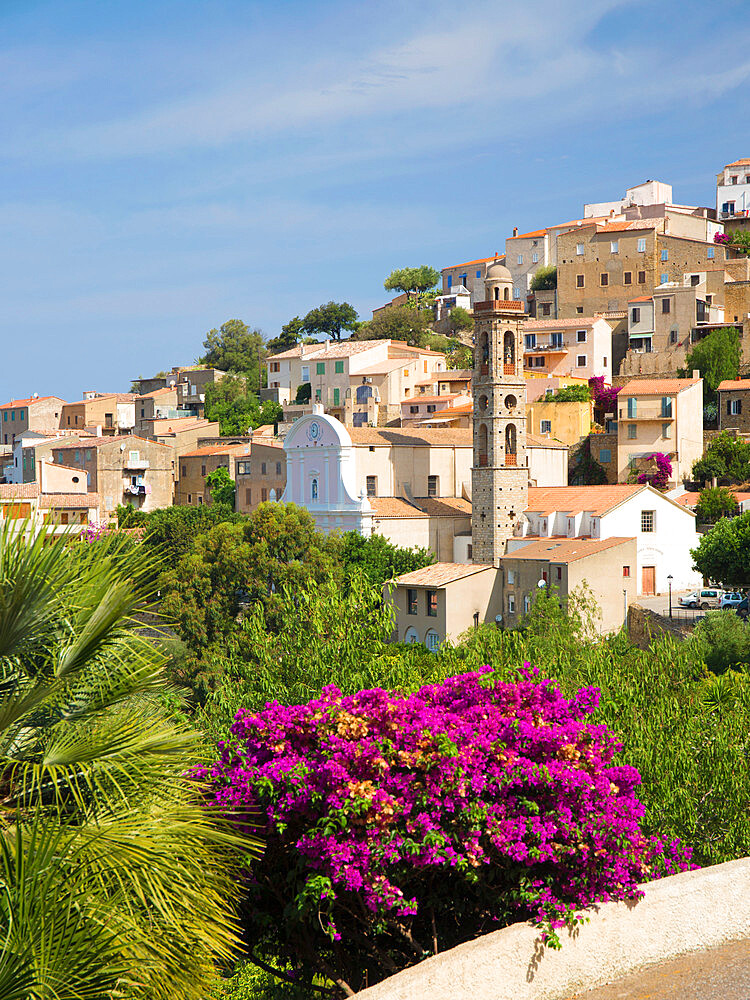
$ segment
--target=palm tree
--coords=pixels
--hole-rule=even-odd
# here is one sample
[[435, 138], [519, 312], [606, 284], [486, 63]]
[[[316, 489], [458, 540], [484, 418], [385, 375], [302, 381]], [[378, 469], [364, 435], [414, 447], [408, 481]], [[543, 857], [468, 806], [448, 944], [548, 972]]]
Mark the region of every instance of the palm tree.
[[210, 992], [216, 962], [229, 961], [237, 944], [231, 912], [235, 891], [236, 840], [230, 828], [203, 801], [204, 788], [194, 773], [204, 754], [200, 734], [175, 721], [166, 707], [165, 657], [152, 637], [145, 636], [132, 615], [149, 605], [155, 570], [131, 542], [114, 537], [90, 544], [7, 520], [0, 528], [0, 996], [9, 1000], [100, 1000], [123, 998], [199, 1000]]

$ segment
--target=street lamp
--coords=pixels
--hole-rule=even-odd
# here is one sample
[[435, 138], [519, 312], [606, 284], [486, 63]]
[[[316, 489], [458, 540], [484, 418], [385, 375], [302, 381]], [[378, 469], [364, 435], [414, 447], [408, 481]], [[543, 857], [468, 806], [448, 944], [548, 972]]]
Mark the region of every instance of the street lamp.
[[667, 578], [668, 582], [669, 592], [669, 617], [671, 620], [673, 616], [672, 607], [672, 585], [673, 575], [669, 574]]

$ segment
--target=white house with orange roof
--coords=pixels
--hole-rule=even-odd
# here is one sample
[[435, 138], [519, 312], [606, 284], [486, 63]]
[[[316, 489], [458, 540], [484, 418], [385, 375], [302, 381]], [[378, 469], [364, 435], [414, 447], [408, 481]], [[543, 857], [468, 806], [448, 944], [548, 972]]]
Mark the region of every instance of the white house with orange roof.
[[467, 393], [448, 393], [439, 394], [420, 394], [401, 401], [401, 427], [417, 424], [422, 424], [434, 416], [438, 416], [450, 407], [469, 407], [470, 413], [472, 405], [472, 396]]
[[524, 367], [532, 375], [571, 376], [587, 380], [595, 376], [602, 376], [608, 386], [612, 381], [612, 329], [608, 322], [600, 316], [576, 317], [572, 319], [534, 319], [527, 321], [524, 327]]
[[625, 482], [633, 470], [651, 469], [652, 463], [651, 456], [660, 453], [668, 456], [672, 464], [671, 486], [690, 477], [693, 464], [703, 455], [703, 381], [695, 370], [692, 378], [633, 379], [622, 388], [617, 399], [617, 457], [618, 481]]
[[716, 207], [717, 219], [730, 219], [734, 217], [750, 215], [750, 158], [742, 158], [724, 166], [723, 170], [717, 174]]
[[[515, 552], [532, 540], [583, 538], [598, 539], [635, 537], [637, 550], [637, 566], [628, 566], [627, 575], [636, 574], [636, 592], [644, 595], [667, 592], [670, 573], [673, 589], [685, 589], [700, 585], [702, 577], [693, 569], [690, 549], [698, 545], [694, 512], [646, 484], [590, 486], [554, 488], [529, 488], [528, 505], [517, 533], [508, 543], [508, 553]], [[601, 581], [601, 585], [619, 586], [619, 581]]]

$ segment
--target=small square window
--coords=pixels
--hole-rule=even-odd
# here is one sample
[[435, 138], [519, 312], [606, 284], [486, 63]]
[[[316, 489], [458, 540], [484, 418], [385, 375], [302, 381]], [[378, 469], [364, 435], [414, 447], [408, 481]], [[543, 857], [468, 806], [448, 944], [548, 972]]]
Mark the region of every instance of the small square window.
[[550, 316], [551, 312], [551, 303], [542, 303], [542, 316]]
[[664, 262], [668, 261], [669, 257], [668, 250], [666, 249], [662, 249], [661, 251], [660, 258], [662, 262]]
[[640, 322], [640, 307], [633, 307], [631, 311], [631, 323], [636, 324]]
[[434, 475], [430, 475], [428, 478], [428, 497], [438, 497], [438, 476]]
[[671, 436], [671, 423], [664, 423], [662, 426], [662, 439], [669, 439]]
[[611, 462], [611, 449], [600, 449], [599, 456], [599, 462], [603, 464], [607, 464]]
[[509, 594], [507, 598], [507, 609], [509, 614], [515, 614], [515, 594]]
[[551, 433], [552, 428], [552, 424], [551, 420], [541, 420], [540, 425], [540, 433], [542, 434]]
[[628, 425], [628, 439], [632, 440], [637, 438], [637, 425], [632, 423]]
[[585, 343], [587, 340], [587, 334], [586, 330], [577, 330], [577, 343]]
[[632, 271], [625, 271], [623, 277], [623, 281], [624, 285], [632, 285]]
[[417, 600], [417, 593], [416, 589], [407, 589], [407, 614], [412, 615], [417, 615], [418, 611]]
[[438, 596], [436, 590], [429, 590], [426, 592], [427, 614], [428, 617], [437, 617], [438, 613]]
[[366, 489], [368, 497], [375, 497], [377, 494], [377, 476], [366, 476]]
[[600, 286], [608, 286], [609, 282], [609, 276], [607, 272], [600, 273]]
[[584, 274], [576, 274], [576, 287], [581, 288], [585, 287], [584, 284]]
[[619, 251], [619, 241], [611, 241], [610, 248], [610, 252], [613, 254], [617, 254]]
[[665, 271], [660, 274], [660, 284], [666, 284], [668, 281], [668, 275]]
[[515, 570], [507, 570], [507, 585], [515, 585]]
[[576, 248], [576, 255], [580, 256], [585, 254], [584, 253], [584, 243], [577, 243]]
[[557, 566], [559, 567], [556, 567], [556, 578], [559, 582], [562, 578], [562, 567]]
[[671, 300], [667, 298], [662, 298], [662, 314], [669, 314], [671, 310]]
[[711, 260], [715, 258], [715, 248], [710, 246], [707, 250], [707, 258]]
[[586, 367], [587, 359], [585, 355], [577, 355], [577, 367]]
[[481, 272], [482, 271], [478, 270], [476, 272], [476, 277], [477, 279], [481, 279]]
[[623, 566], [622, 569], [622, 574], [623, 578], [629, 578], [630, 576], [630, 566]]
[[539, 256], [538, 252], [534, 252], [533, 254], [532, 252], [532, 263], [538, 263], [539, 257]]
[[517, 264], [522, 266], [523, 262], [523, 255], [518, 253], [517, 258]]
[[577, 314], [583, 314], [583, 307], [581, 306], [577, 306], [576, 309]]
[[652, 510], [645, 510], [641, 512], [641, 531], [645, 533], [652, 533], [655, 529], [655, 512]]
[[642, 270], [638, 272], [638, 284], [646, 284], [646, 270]]
[[646, 252], [646, 238], [639, 238], [637, 242], [637, 252]]

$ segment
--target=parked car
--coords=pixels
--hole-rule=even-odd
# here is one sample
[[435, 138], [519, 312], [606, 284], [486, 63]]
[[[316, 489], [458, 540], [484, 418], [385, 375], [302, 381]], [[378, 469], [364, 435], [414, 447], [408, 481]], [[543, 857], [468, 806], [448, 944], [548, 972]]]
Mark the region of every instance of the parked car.
[[720, 603], [720, 609], [735, 609], [745, 600], [745, 596], [739, 592], [727, 592], [722, 597]]
[[748, 598], [747, 596], [744, 596], [742, 600], [739, 604], [735, 606], [734, 610], [743, 620], [748, 618], [749, 611]]
[[710, 608], [719, 609], [723, 591], [711, 588], [712, 589], [702, 589], [682, 597], [679, 600], [679, 605], [687, 608], [700, 609], [705, 610]]

